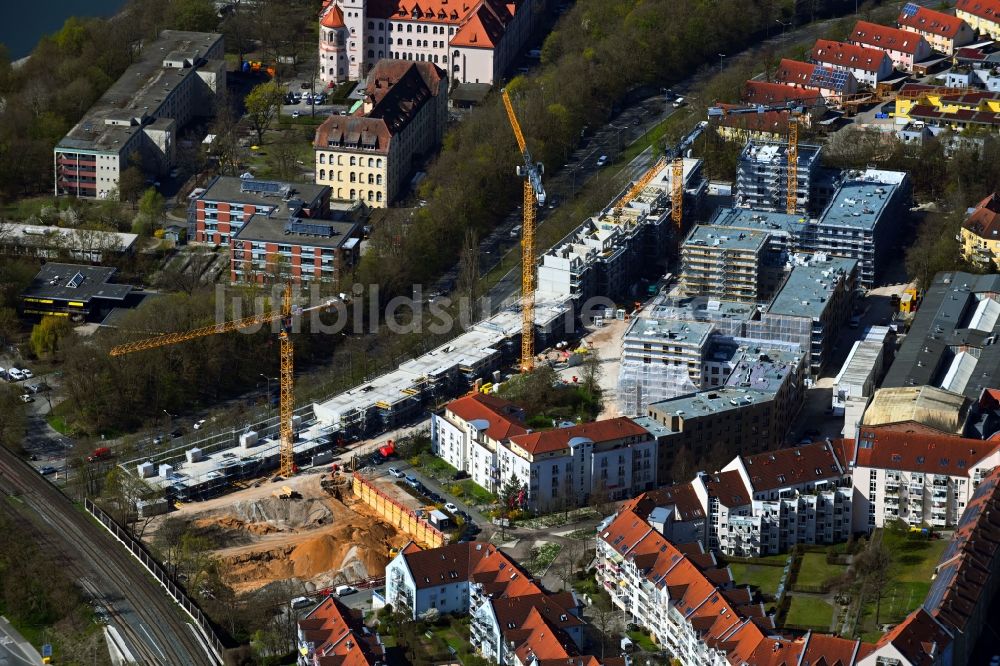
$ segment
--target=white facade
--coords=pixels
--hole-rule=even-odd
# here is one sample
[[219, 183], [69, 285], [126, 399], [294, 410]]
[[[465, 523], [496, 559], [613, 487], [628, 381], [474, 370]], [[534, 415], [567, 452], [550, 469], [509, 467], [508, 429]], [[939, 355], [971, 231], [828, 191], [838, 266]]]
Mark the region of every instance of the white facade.
[[[943, 528], [957, 523], [981, 479], [1000, 463], [1000, 446], [977, 461], [969, 460], [967, 473], [935, 473], [931, 471], [940, 464], [941, 449], [934, 453], [935, 457], [925, 461], [924, 470], [895, 469], [858, 464], [854, 471], [854, 484], [856, 509], [854, 529], [871, 531], [895, 520], [902, 520], [913, 527], [927, 525], [936, 528]], [[950, 438], [959, 444], [949, 456], [961, 455], [964, 450], [958, 438]], [[948, 438], [935, 438], [945, 442]]]
[[448, 5], [447, 0], [437, 0], [410, 8], [393, 5], [380, 5], [376, 11], [364, 0], [327, 0], [320, 14], [319, 55], [320, 68], [319, 77], [325, 84], [364, 79], [378, 59], [389, 58], [434, 63], [447, 71], [451, 80], [460, 83], [493, 83], [501, 78], [523, 46], [532, 29], [534, 20], [540, 13], [532, 0], [504, 4], [495, 0], [479, 0], [473, 3]]
[[453, 582], [436, 581], [432, 586], [429, 581], [420, 581], [420, 586], [406, 563], [405, 555], [401, 553], [391, 560], [386, 566], [385, 574], [386, 580], [386, 603], [391, 604], [394, 610], [403, 612], [414, 620], [433, 607], [443, 614], [448, 613], [464, 614], [469, 610], [469, 581], [465, 578], [460, 578]]

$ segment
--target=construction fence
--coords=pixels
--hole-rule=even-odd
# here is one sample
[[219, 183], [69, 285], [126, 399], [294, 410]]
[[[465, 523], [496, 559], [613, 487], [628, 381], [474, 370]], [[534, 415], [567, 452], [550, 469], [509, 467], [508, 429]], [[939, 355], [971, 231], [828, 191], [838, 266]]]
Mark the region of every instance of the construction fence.
[[101, 509], [89, 499], [85, 499], [85, 509], [97, 519], [118, 541], [122, 543], [141, 564], [152, 574], [168, 593], [196, 623], [207, 646], [212, 650], [219, 664], [223, 663], [225, 648], [207, 617], [200, 609], [171, 578], [157, 560], [146, 550], [144, 546]]
[[411, 509], [401, 504], [381, 491], [356, 471], [353, 475], [353, 491], [356, 496], [369, 506], [386, 522], [398, 528], [409, 535], [417, 542], [427, 547], [434, 548], [447, 544], [447, 536], [428, 522], [420, 517]]

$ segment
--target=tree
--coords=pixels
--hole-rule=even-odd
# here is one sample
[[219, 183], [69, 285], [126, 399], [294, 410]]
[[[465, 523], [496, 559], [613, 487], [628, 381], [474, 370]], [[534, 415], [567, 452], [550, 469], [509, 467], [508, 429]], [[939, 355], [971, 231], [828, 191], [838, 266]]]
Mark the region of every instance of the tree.
[[149, 188], [143, 194], [138, 204], [138, 214], [133, 225], [133, 232], [143, 236], [149, 236], [161, 226], [164, 212], [165, 199], [155, 188]]
[[174, 0], [170, 3], [171, 27], [178, 30], [207, 32], [214, 31], [218, 23], [218, 19], [214, 3], [209, 0]]
[[21, 400], [15, 387], [0, 383], [0, 412], [3, 416], [0, 420], [0, 445], [13, 451], [20, 451], [24, 437], [27, 421], [25, 405]]
[[893, 558], [892, 554], [882, 541], [873, 539], [868, 546], [857, 558], [854, 564], [856, 579], [860, 585], [863, 597], [874, 600], [876, 604], [875, 622], [877, 626], [880, 622], [880, 605], [892, 581], [892, 574]]
[[35, 355], [40, 357], [52, 355], [59, 350], [61, 341], [72, 332], [72, 326], [66, 317], [46, 316], [33, 327], [30, 339], [30, 344]]
[[129, 203], [134, 210], [137, 201], [144, 188], [144, 177], [140, 168], [134, 164], [122, 171], [119, 177], [118, 189], [120, 201]]
[[270, 126], [278, 112], [284, 96], [282, 89], [276, 81], [269, 81], [257, 85], [248, 93], [244, 101], [248, 120], [257, 135], [257, 142], [262, 143], [264, 134]]

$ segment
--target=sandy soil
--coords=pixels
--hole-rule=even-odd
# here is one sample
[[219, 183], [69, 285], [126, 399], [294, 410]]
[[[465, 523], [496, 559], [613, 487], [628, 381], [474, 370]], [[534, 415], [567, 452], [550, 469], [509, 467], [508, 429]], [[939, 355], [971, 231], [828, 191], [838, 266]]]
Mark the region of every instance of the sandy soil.
[[[268, 482], [204, 502], [186, 504], [176, 511], [156, 519], [147, 530], [148, 538], [155, 538], [155, 533], [168, 517], [181, 517], [220, 546], [214, 553], [222, 562], [226, 580], [238, 593], [251, 592], [279, 580], [296, 580], [318, 588], [347, 583], [383, 574], [390, 547], [404, 545], [409, 538], [393, 527], [378, 520], [368, 507], [355, 499], [345, 484], [340, 500], [320, 483], [329, 475], [311, 474], [278, 483]], [[290, 485], [300, 496], [292, 499], [278, 499], [271, 494], [283, 485]]]

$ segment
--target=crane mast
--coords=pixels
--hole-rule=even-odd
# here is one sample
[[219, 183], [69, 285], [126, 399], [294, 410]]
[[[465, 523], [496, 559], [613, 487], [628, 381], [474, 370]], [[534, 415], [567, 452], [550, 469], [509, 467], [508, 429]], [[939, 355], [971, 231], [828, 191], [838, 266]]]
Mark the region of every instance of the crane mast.
[[505, 109], [524, 163], [517, 167], [517, 174], [523, 178], [522, 263], [522, 328], [521, 371], [528, 372], [534, 368], [534, 312], [535, 296], [534, 249], [535, 211], [536, 205], [544, 205], [546, 197], [541, 178], [543, 170], [542, 164], [533, 162], [507, 90], [503, 88], [501, 92]]

